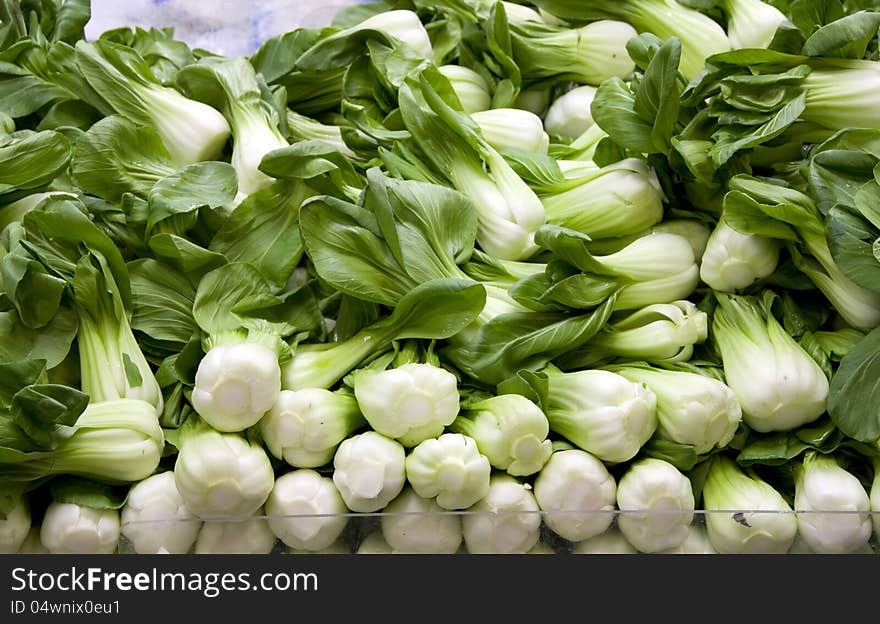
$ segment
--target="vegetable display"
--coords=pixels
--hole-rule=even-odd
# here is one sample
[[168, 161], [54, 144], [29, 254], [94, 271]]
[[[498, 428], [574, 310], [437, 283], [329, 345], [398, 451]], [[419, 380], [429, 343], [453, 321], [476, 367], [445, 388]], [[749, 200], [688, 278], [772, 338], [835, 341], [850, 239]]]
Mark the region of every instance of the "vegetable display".
[[0, 0], [0, 553], [164, 553], [856, 553], [876, 551], [880, 535], [880, 6], [868, 0], [617, 0], [613, 1], [383, 0], [344, 7], [325, 28], [299, 28], [265, 40], [249, 56], [229, 57], [189, 46], [169, 28], [115, 28], [89, 41], [90, 0]]

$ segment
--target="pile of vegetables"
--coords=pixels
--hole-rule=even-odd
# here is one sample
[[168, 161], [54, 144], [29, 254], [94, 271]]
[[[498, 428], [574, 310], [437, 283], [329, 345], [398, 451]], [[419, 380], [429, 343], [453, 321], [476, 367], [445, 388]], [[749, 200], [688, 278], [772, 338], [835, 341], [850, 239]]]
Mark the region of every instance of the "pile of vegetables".
[[781, 0], [535, 0], [529, 5], [491, 0], [389, 0], [346, 7], [325, 29], [302, 28], [268, 39], [249, 57], [227, 57], [187, 46], [168, 29], [118, 28], [88, 41], [89, 0], [1, 0], [0, 22], [0, 552], [115, 552], [121, 542], [137, 553], [273, 552], [446, 553], [607, 552], [871, 552], [880, 526], [880, 184], [880, 15], [872, 1]]

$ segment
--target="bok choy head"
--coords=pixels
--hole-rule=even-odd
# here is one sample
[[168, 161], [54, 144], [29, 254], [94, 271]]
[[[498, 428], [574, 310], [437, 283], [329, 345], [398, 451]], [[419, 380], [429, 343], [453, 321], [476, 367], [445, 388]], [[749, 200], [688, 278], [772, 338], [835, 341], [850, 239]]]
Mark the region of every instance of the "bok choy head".
[[236, 172], [239, 191], [242, 195], [248, 195], [271, 184], [272, 179], [258, 169], [263, 156], [270, 151], [287, 146], [288, 142], [279, 129], [279, 115], [273, 106], [263, 99], [256, 73], [252, 65], [244, 58], [221, 59], [208, 57], [201, 61], [184, 67], [177, 75], [176, 80], [183, 93], [222, 112], [231, 129], [232, 139], [232, 149], [231, 162]]
[[241, 431], [257, 423], [276, 402], [281, 390], [281, 363], [290, 359], [290, 348], [286, 339], [295, 333], [315, 331], [323, 322], [311, 287], [307, 284], [288, 292], [278, 292], [259, 270], [249, 263], [237, 262], [224, 265], [206, 274], [199, 283], [193, 306], [193, 316], [204, 334], [202, 341], [205, 353], [198, 366], [191, 400], [194, 408], [209, 425], [223, 432]]
[[162, 85], [144, 60], [134, 49], [106, 40], [88, 42], [81, 40], [76, 43], [76, 64], [82, 75], [112, 110], [134, 122], [151, 127], [156, 131], [175, 162], [180, 166], [219, 157], [230, 135], [230, 125], [217, 110], [201, 102], [187, 98], [174, 88]]
[[822, 369], [785, 330], [773, 314], [771, 307], [775, 298], [769, 291], [761, 298], [715, 292], [718, 305], [713, 316], [712, 334], [723, 363], [726, 382], [736, 395], [742, 408], [744, 422], [757, 432], [787, 431], [817, 419], [825, 412], [829, 389], [829, 381]]
[[544, 209], [536, 194], [481, 134], [477, 125], [450, 96], [451, 88], [447, 80], [438, 72], [425, 71], [403, 83], [399, 91], [400, 114], [406, 127], [423, 158], [429, 162], [434, 172], [450, 181], [452, 186], [469, 197], [476, 207], [478, 218], [477, 243], [486, 252], [503, 259], [522, 260], [537, 252], [533, 235], [545, 221]]

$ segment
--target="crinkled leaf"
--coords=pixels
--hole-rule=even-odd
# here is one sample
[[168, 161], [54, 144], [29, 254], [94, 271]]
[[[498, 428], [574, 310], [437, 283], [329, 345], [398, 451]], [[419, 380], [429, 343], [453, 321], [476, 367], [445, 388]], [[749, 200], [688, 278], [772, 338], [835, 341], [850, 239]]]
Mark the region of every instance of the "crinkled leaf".
[[21, 360], [0, 363], [0, 411], [8, 412], [14, 396], [22, 389], [33, 384], [42, 383], [46, 381], [47, 366], [45, 360], [37, 359], [25, 359]]
[[38, 329], [48, 324], [58, 311], [66, 284], [65, 280], [49, 274], [43, 265], [31, 258], [23, 248], [18, 247], [12, 252], [0, 259], [0, 282], [6, 295], [14, 305], [23, 324], [31, 329]]
[[74, 388], [55, 384], [28, 385], [13, 396], [10, 410], [11, 416], [16, 425], [41, 448], [48, 450], [57, 448], [58, 444], [72, 435], [75, 430], [75, 423], [88, 404], [90, 399], [88, 395]]
[[738, 151], [755, 147], [764, 143], [778, 136], [795, 121], [799, 118], [805, 107], [806, 101], [806, 93], [801, 93], [778, 110], [770, 120], [753, 130], [748, 132], [743, 136], [730, 137], [718, 142], [710, 151], [713, 160], [717, 166], [725, 165]]
[[259, 167], [260, 171], [272, 177], [280, 179], [306, 181], [310, 187], [321, 193], [343, 198], [347, 197], [349, 188], [360, 189], [363, 184], [362, 176], [355, 169], [349, 157], [341, 152], [339, 146], [329, 142], [317, 139], [310, 139], [296, 142], [292, 145], [274, 150], [264, 155]]
[[90, 249], [100, 253], [106, 260], [119, 290], [122, 302], [128, 307], [131, 296], [127, 270], [120, 249], [110, 237], [98, 228], [85, 212], [85, 208], [79, 201], [60, 197], [52, 197], [43, 201], [37, 209], [29, 211], [24, 217], [22, 222], [34, 247], [42, 248], [48, 253], [54, 253], [61, 243], [68, 249], [63, 250], [75, 263], [79, 258], [79, 246], [83, 244]]
[[253, 265], [243, 263], [229, 263], [211, 271], [202, 277], [198, 285], [193, 306], [193, 317], [200, 328], [211, 338], [227, 334], [254, 333], [285, 337], [295, 332], [312, 329], [315, 321], [317, 306], [313, 298], [290, 296], [298, 292], [302, 295], [309, 295], [306, 287], [287, 295], [279, 294]]

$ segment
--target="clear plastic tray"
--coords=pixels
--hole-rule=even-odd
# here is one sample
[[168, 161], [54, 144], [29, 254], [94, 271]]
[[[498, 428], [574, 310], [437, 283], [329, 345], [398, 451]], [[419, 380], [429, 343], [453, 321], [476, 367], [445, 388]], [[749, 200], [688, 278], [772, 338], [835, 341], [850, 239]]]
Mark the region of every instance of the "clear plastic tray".
[[[204, 544], [190, 548], [189, 553], [208, 552], [230, 554], [762, 554], [880, 554], [880, 512], [805, 512], [696, 510], [690, 518], [677, 511], [610, 511], [530, 512], [362, 513], [273, 517], [257, 516], [241, 520], [226, 520], [227, 537], [234, 534], [238, 540], [248, 532], [246, 522], [253, 523], [249, 530], [253, 533], [272, 537], [248, 540], [251, 545], [260, 541], [259, 548], [240, 548], [227, 539], [205, 551]], [[332, 520], [344, 525], [337, 538], [325, 547], [299, 548], [279, 539], [268, 525], [305, 526], [316, 521]], [[137, 554], [136, 546], [124, 536], [142, 530], [163, 531], [186, 524], [198, 523], [202, 532], [210, 522], [174, 520], [123, 524], [118, 553]], [[392, 547], [388, 539], [398, 544], [421, 542], [421, 547]], [[562, 532], [575, 539], [566, 539], [550, 526], [555, 524], [567, 526]], [[453, 546], [455, 532], [460, 536], [460, 544]], [[671, 546], [659, 547], [665, 542]]]
[[[880, 513], [824, 512], [709, 511], [696, 510], [687, 525], [687, 536], [681, 543], [668, 549], [635, 548], [619, 527], [629, 525], [628, 531], [636, 532], [639, 527], [660, 527], [659, 532], [673, 533], [682, 522], [670, 512], [510, 512], [494, 514], [482, 512], [449, 512], [445, 514], [416, 514], [356, 513], [331, 516], [345, 526], [329, 547], [312, 550], [292, 547], [274, 535], [261, 541], [259, 552], [294, 554], [363, 554], [405, 552], [447, 553], [449, 548], [395, 549], [386, 541], [382, 526], [392, 518], [408, 521], [412, 533], [436, 523], [441, 516], [459, 527], [461, 540], [454, 552], [463, 554], [485, 552], [489, 550], [467, 539], [461, 527], [482, 523], [497, 546], [493, 552], [548, 554], [621, 554], [645, 552], [704, 554], [723, 552], [784, 552], [789, 554], [828, 553], [880, 554]], [[153, 0], [92, 0], [92, 16], [85, 33], [92, 40], [106, 30], [119, 27], [174, 27], [175, 36], [192, 46], [229, 56], [252, 54], [265, 39], [299, 27], [318, 27], [328, 25], [340, 7], [356, 4], [355, 0]], [[787, 549], [768, 538], [737, 547], [736, 535], [743, 536], [762, 521], [773, 518], [778, 524], [798, 527]], [[198, 521], [167, 520], [123, 524], [118, 553], [136, 553], [135, 544], [124, 535], [135, 530], [162, 532], [180, 524], [202, 523]], [[574, 517], [603, 528], [587, 539], [566, 539], [550, 527]], [[294, 516], [269, 518], [258, 516], [267, 526], [255, 531], [265, 539], [270, 522], [308, 523], [316, 521], [316, 516]], [[868, 539], [842, 540], [843, 527], [859, 526], [866, 522], [872, 526]], [[728, 526], [726, 545], [714, 545], [706, 524]], [[241, 537], [250, 518], [224, 520]], [[244, 552], [228, 542], [214, 546], [211, 552]], [[515, 540], [519, 528], [526, 525], [538, 526], [519, 541]], [[861, 543], [851, 550], [834, 542]], [[32, 552], [42, 551], [37, 540]], [[197, 551], [195, 544], [188, 552]]]

